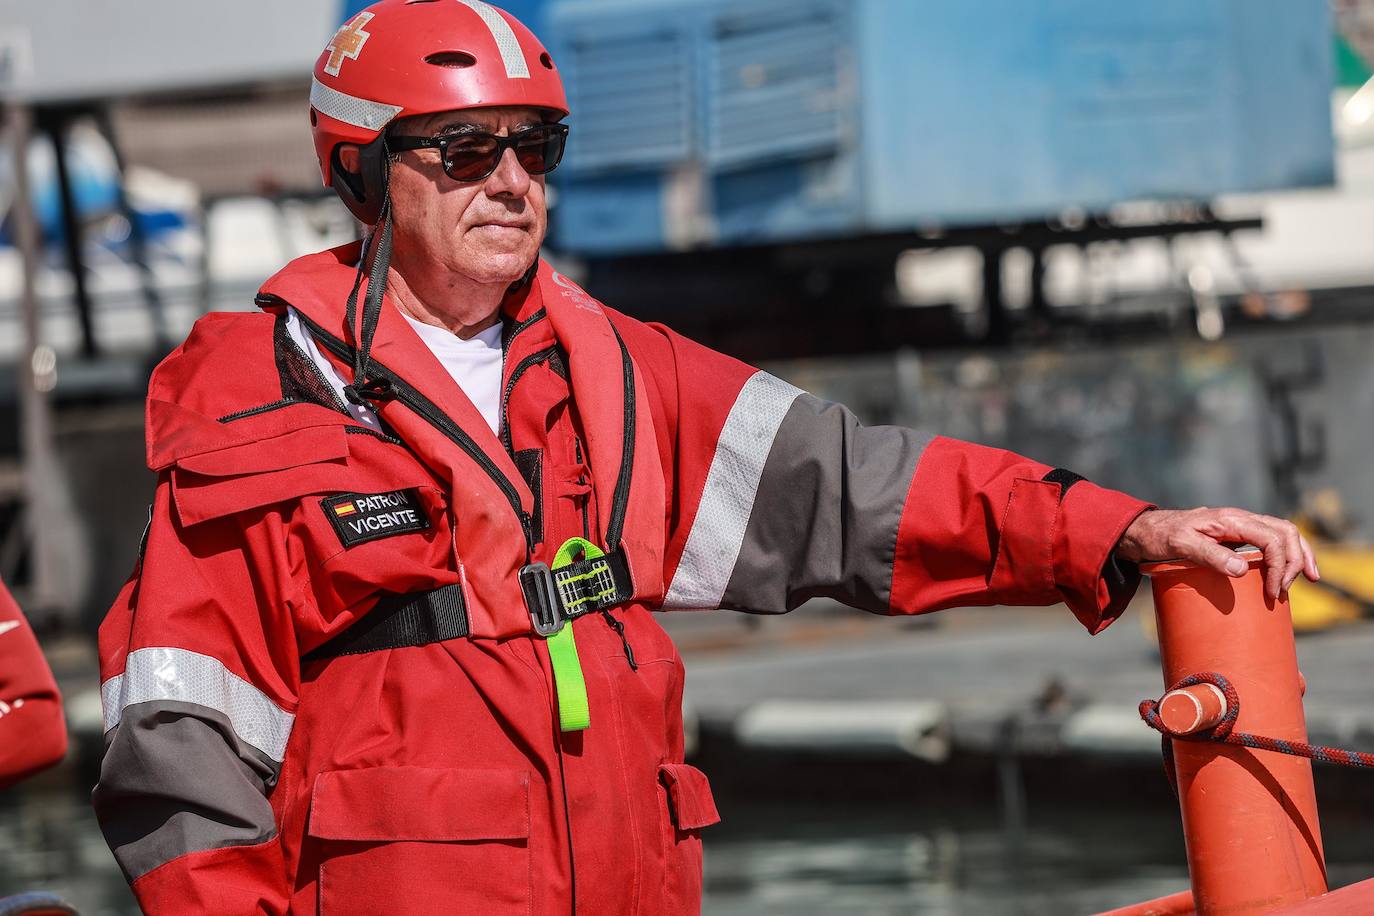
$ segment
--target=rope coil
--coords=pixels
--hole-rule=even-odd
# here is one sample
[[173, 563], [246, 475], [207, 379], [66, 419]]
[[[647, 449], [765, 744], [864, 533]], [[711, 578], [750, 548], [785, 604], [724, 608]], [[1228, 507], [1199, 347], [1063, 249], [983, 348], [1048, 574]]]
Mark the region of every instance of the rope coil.
[[1219, 743], [1276, 752], [1341, 766], [1374, 769], [1374, 754], [1235, 731], [1234, 726], [1240, 711], [1240, 698], [1234, 686], [1221, 673], [1203, 672], [1186, 676], [1166, 692], [1202, 684], [1211, 684], [1221, 691], [1226, 701], [1226, 712], [1216, 726], [1188, 735], [1176, 735], [1167, 729], [1159, 714], [1160, 700], [1143, 700], [1139, 705], [1140, 717], [1151, 727], [1161, 733], [1165, 769], [1177, 795], [1177, 783], [1172, 754], [1172, 740], [1178, 740]]

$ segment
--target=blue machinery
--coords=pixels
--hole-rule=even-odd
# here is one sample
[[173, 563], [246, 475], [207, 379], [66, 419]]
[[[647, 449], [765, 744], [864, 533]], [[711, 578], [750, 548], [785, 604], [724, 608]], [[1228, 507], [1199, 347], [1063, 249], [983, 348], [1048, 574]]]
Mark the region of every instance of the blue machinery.
[[[890, 284], [892, 259], [902, 249], [969, 243], [985, 250], [994, 287], [998, 257], [1010, 246], [1040, 252], [1046, 244], [1254, 228], [1259, 221], [1216, 221], [1204, 204], [1221, 193], [1328, 184], [1334, 179], [1331, 123], [1332, 23], [1324, 0], [660, 0], [556, 0], [544, 9], [543, 30], [569, 87], [573, 130], [567, 159], [557, 175], [556, 248], [589, 260], [592, 287], [627, 302], [656, 301], [672, 311], [705, 295], [732, 304], [756, 303], [760, 290], [744, 274], [769, 272], [786, 286], [787, 265], [804, 266], [812, 289], [818, 264], [834, 268], [821, 283], [873, 297], [875, 276]], [[1140, 198], [1190, 202], [1178, 220], [1122, 228], [1099, 216], [1118, 203]], [[1055, 222], [1067, 210], [1088, 215], [1082, 229]], [[985, 296], [995, 308], [1001, 291], [992, 288]]]

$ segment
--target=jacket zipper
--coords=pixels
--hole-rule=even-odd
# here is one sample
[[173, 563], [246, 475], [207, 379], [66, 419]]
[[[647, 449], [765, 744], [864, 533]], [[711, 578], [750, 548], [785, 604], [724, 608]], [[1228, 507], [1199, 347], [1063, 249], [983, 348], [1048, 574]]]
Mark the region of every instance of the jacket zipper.
[[217, 422], [224, 424], [274, 411], [299, 404], [308, 404], [312, 402], [294, 398], [283, 398], [277, 401], [262, 405], [233, 412], [217, 418]]
[[[570, 893], [569, 912], [576, 913], [576, 865], [574, 853], [572, 814], [568, 794], [565, 754], [562, 736], [559, 735], [554, 745], [558, 759], [560, 785], [562, 790], [565, 827], [567, 837]], [[512, 370], [511, 377], [504, 388], [500, 406], [500, 427], [503, 445], [509, 453], [513, 453], [507, 419], [508, 401], [518, 376], [525, 371], [528, 358]], [[528, 318], [514, 327], [503, 342], [503, 366], [516, 337], [522, 332], [546, 317], [546, 311], [541, 308]], [[556, 711], [553, 718], [557, 721]]]
[[616, 633], [619, 637], [630, 669], [637, 672], [638, 666], [625, 632], [624, 623], [615, 617], [610, 608], [605, 608], [600, 611], [605, 621]]
[[526, 319], [520, 322], [513, 327], [503, 342], [503, 357], [508, 354], [511, 346], [515, 338], [526, 329], [539, 322], [546, 319], [547, 313], [545, 309], [540, 308]]
[[368, 427], [345, 425], [343, 431], [347, 434], [352, 434], [367, 435], [391, 444], [404, 447], [405, 443], [398, 438]]
[[613, 550], [619, 548], [626, 514], [633, 466], [635, 439], [635, 396], [633, 366], [628, 350], [617, 330], [611, 325], [621, 352], [624, 384], [624, 425], [622, 458], [613, 498], [611, 517], [607, 526], [606, 549]]
[[500, 420], [501, 440], [507, 452], [513, 454], [512, 438], [508, 424], [508, 407], [509, 399], [518, 380], [528, 369], [540, 363], [548, 360], [557, 349], [553, 345], [531, 354], [520, 361], [511, 372], [503, 392], [500, 405]]
[[[590, 540], [589, 517], [588, 503], [590, 502], [590, 498], [583, 501], [581, 512], [584, 538]], [[584, 463], [584, 458], [580, 440], [574, 433], [575, 459], [581, 467]]]
[[[621, 351], [625, 397], [622, 459], [615, 488], [610, 524], [607, 530], [606, 548], [611, 550], [618, 547], [626, 513], [633, 465], [635, 422], [635, 405], [633, 367], [627, 350], [618, 332], [612, 328]], [[549, 359], [558, 350], [555, 344], [531, 354], [523, 359], [513, 368], [503, 391], [500, 407], [500, 424], [503, 444], [509, 454], [514, 450], [507, 420], [509, 400], [518, 379], [530, 368]], [[637, 672], [638, 666], [621, 621], [614, 617], [609, 608], [600, 611], [606, 624], [612, 628], [620, 639], [630, 669]], [[541, 309], [513, 330], [505, 342], [503, 352], [508, 353], [515, 336], [545, 316]], [[590, 539], [587, 509], [585, 504], [582, 511], [584, 535]], [[576, 456], [580, 463], [582, 459], [580, 442], [575, 439]]]
[[[507, 498], [524, 532], [528, 558], [533, 552], [531, 516], [522, 507], [517, 489], [478, 445], [447, 415], [409, 383], [385, 366], [373, 360], [370, 375], [388, 382], [398, 399], [414, 412], [456, 444], [489, 476]], [[297, 314], [319, 342], [341, 359], [351, 359], [354, 351], [347, 344], [325, 330], [298, 310]], [[285, 302], [276, 297], [259, 296], [259, 303], [273, 304]]]

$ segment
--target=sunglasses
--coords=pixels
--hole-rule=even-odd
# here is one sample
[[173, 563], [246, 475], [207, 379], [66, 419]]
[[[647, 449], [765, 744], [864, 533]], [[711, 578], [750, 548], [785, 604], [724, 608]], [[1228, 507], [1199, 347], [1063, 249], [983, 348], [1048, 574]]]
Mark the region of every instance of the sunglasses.
[[513, 150], [520, 165], [531, 175], [542, 175], [551, 171], [561, 162], [569, 127], [564, 124], [542, 124], [519, 130], [504, 137], [484, 132], [465, 132], [431, 137], [391, 136], [387, 137], [387, 148], [394, 151], [438, 148], [444, 172], [452, 179], [463, 182], [481, 181], [491, 175], [497, 168], [507, 148]]

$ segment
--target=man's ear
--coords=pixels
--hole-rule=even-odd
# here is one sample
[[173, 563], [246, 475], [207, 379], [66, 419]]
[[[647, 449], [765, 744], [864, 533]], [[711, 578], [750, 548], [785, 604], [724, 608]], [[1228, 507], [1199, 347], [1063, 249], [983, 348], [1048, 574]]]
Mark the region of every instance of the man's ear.
[[356, 144], [343, 143], [338, 146], [338, 155], [340, 164], [350, 173], [357, 174], [359, 170], [359, 148]]

